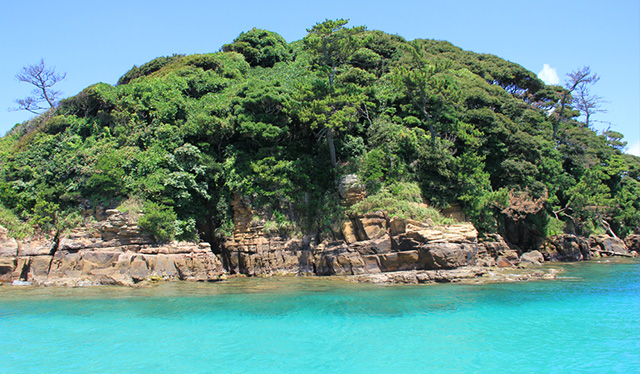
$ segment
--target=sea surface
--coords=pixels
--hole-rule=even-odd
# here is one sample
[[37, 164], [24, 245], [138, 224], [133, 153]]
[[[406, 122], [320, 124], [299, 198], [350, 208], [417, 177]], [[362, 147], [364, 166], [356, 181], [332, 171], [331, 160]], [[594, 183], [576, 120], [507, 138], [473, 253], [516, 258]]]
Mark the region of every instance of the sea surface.
[[221, 283], [166, 283], [143, 289], [107, 287], [73, 288], [38, 288], [0, 285], [0, 373], [640, 373], [640, 260], [616, 262], [561, 264], [565, 270], [560, 280], [477, 285], [382, 286], [352, 283], [332, 278], [296, 278], [234, 279]]

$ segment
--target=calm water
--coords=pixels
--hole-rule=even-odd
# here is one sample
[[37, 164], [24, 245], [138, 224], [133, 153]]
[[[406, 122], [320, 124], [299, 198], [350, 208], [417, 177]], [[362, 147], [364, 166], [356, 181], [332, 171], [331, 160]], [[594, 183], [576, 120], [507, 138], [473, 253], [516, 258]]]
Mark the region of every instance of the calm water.
[[149, 289], [97, 288], [73, 289], [41, 289], [0, 286], [0, 373], [400, 373], [640, 373], [640, 261], [611, 264], [565, 264], [564, 280], [492, 285], [378, 286], [346, 283], [338, 280], [323, 278], [240, 279], [220, 284], [164, 284]]

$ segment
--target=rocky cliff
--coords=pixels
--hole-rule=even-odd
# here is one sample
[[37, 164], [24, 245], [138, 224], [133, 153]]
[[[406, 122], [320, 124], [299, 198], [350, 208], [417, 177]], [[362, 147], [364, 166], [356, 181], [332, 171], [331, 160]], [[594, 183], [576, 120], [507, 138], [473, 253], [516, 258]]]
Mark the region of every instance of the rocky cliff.
[[221, 253], [214, 253], [209, 243], [174, 242], [169, 244], [158, 244], [142, 232], [133, 219], [116, 210], [107, 210], [107, 220], [76, 229], [58, 240], [44, 239], [17, 241], [6, 236], [6, 230], [0, 228], [0, 282], [27, 281], [39, 285], [131, 285], [152, 280], [218, 281], [229, 275], [263, 276], [270, 275], [346, 275], [381, 282], [418, 283], [452, 281], [485, 276], [488, 269], [507, 268], [521, 268], [537, 266], [546, 261], [580, 261], [596, 256], [634, 256], [622, 240], [605, 236], [586, 238], [564, 235], [546, 239], [537, 250], [522, 253], [497, 234], [480, 239], [475, 228], [469, 223], [438, 226], [430, 222], [420, 222], [387, 217], [383, 211], [351, 216], [339, 227], [338, 240], [318, 241], [316, 237], [291, 238], [265, 233], [263, 226], [248, 207], [239, 199], [234, 205], [236, 228], [234, 234], [223, 244]]
[[221, 262], [207, 243], [188, 243], [176, 242], [159, 246], [125, 215], [115, 210], [108, 210], [108, 217], [105, 221], [76, 229], [59, 240], [37, 239], [26, 241], [16, 241], [5, 236], [0, 237], [0, 281], [24, 280], [40, 285], [62, 285], [69, 286], [107, 284], [132, 285], [142, 281], [157, 279], [210, 281], [220, 279], [225, 273]]

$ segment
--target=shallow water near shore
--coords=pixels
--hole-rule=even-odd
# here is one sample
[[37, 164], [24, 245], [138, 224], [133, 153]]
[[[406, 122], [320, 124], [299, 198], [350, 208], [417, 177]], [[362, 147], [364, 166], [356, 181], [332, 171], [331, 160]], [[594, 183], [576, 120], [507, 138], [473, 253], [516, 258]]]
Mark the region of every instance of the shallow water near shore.
[[566, 270], [559, 280], [477, 285], [384, 286], [352, 283], [332, 278], [297, 278], [235, 279], [222, 283], [165, 283], [141, 289], [108, 287], [74, 288], [39, 288], [0, 285], [0, 373], [28, 372], [43, 373], [387, 373], [497, 373], [636, 373], [640, 371], [640, 263], [637, 259], [607, 263], [586, 262], [560, 265]]

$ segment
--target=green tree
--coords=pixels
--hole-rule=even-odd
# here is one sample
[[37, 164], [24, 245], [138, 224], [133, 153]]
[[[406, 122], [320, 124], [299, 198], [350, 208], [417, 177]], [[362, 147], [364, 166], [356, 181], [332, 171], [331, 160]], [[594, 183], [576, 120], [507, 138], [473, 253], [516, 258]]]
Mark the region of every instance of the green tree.
[[311, 29], [307, 29], [308, 34], [303, 40], [305, 46], [312, 55], [315, 63], [319, 68], [327, 77], [329, 81], [329, 86], [332, 90], [336, 75], [338, 74], [338, 67], [346, 62], [349, 58], [357, 49], [357, 45], [355, 36], [366, 30], [365, 26], [350, 27], [345, 27], [349, 20], [339, 19], [337, 20], [326, 20], [313, 26]]
[[278, 62], [291, 60], [292, 56], [291, 49], [282, 36], [274, 32], [254, 28], [249, 31], [241, 33], [232, 43], [223, 45], [222, 50], [226, 52], [234, 51], [243, 55], [248, 63], [252, 66], [272, 67]]
[[430, 133], [432, 145], [436, 145], [436, 140], [440, 135], [436, 128], [438, 121], [458, 94], [458, 90], [452, 75], [449, 73], [452, 67], [451, 62], [431, 62], [427, 61], [423, 50], [416, 44], [410, 44], [407, 49], [411, 55], [411, 64], [399, 67], [396, 71], [394, 79], [396, 84], [407, 95], [425, 123]]
[[346, 87], [336, 88], [336, 77], [339, 73], [339, 67], [348, 61], [349, 57], [357, 50], [357, 40], [355, 36], [363, 32], [366, 28], [362, 26], [349, 28], [345, 26], [349, 20], [340, 19], [336, 20], [327, 20], [307, 30], [308, 34], [303, 40], [305, 46], [311, 55], [315, 68], [325, 75], [328, 81], [326, 84], [318, 84], [312, 88], [313, 96], [311, 103], [302, 113], [301, 118], [311, 123], [312, 128], [320, 129], [318, 136], [326, 139], [329, 148], [331, 163], [335, 168], [337, 164], [336, 150], [334, 140], [334, 131], [342, 129], [356, 117], [357, 107], [362, 101], [362, 96]]

